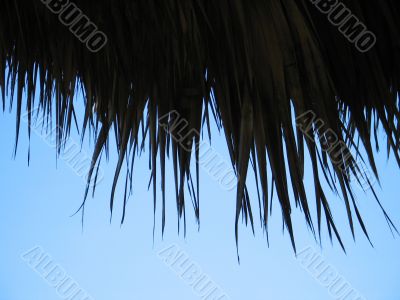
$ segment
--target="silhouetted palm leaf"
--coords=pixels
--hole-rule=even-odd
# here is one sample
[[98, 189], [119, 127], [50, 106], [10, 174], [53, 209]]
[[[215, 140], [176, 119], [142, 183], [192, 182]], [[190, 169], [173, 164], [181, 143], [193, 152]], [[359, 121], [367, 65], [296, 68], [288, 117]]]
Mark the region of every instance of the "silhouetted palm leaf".
[[[176, 197], [179, 219], [185, 214], [184, 182], [192, 182], [190, 163], [191, 155], [158, 124], [158, 118], [176, 110], [189, 124], [189, 128], [202, 132], [204, 124], [209, 124], [210, 108], [216, 121], [224, 130], [232, 164], [238, 175], [236, 220], [242, 214], [253, 223], [249, 196], [245, 185], [250, 156], [262, 195], [260, 208], [263, 227], [267, 229], [270, 200], [269, 188], [274, 187], [281, 206], [284, 222], [294, 244], [289, 187], [293, 190], [295, 203], [303, 212], [308, 226], [314, 231], [307, 192], [303, 185], [305, 146], [310, 154], [315, 188], [319, 232], [323, 213], [330, 237], [333, 232], [342, 244], [320, 180], [322, 173], [332, 188], [340, 190], [346, 205], [351, 230], [354, 236], [353, 212], [366, 233], [350, 187], [352, 177], [360, 178], [365, 175], [355, 166], [355, 157], [342, 162], [348, 171], [343, 172], [327, 153], [305, 136], [304, 132], [294, 126], [293, 118], [311, 110], [352, 150], [364, 149], [371, 169], [377, 176], [372, 143], [380, 124], [387, 136], [388, 148], [399, 162], [400, 136], [398, 95], [400, 80], [400, 4], [397, 0], [365, 1], [343, 1], [352, 11], [377, 37], [377, 44], [369, 51], [361, 54], [309, 0], [234, 0], [194, 1], [166, 0], [162, 1], [146, 0], [117, 1], [105, 0], [75, 1], [81, 10], [108, 36], [108, 44], [97, 53], [91, 53], [39, 0], [25, 1], [2, 1], [0, 13], [0, 85], [4, 110], [6, 91], [10, 89], [9, 99], [17, 108], [17, 133], [23, 108], [24, 90], [31, 123], [31, 109], [37, 104], [45, 115], [55, 114], [59, 150], [64, 137], [68, 136], [74, 117], [73, 100], [77, 86], [83, 89], [86, 108], [82, 128], [83, 136], [89, 127], [97, 136], [90, 178], [94, 175], [102, 153], [107, 147], [110, 128], [114, 128], [119, 157], [110, 202], [112, 211], [116, 186], [124, 160], [129, 158], [128, 181], [135, 156], [143, 143], [139, 137], [143, 131], [148, 136], [154, 193], [154, 208], [156, 208], [156, 189], [157, 161], [161, 168], [162, 194], [162, 230], [165, 224], [165, 154], [169, 153], [173, 158]], [[197, 217], [199, 217], [199, 189], [189, 185]], [[199, 137], [188, 130], [187, 146], [198, 144]], [[326, 138], [322, 131], [317, 131], [323, 144]], [[34, 103], [36, 90], [39, 94], [39, 103]], [[338, 158], [344, 160], [345, 149]]]

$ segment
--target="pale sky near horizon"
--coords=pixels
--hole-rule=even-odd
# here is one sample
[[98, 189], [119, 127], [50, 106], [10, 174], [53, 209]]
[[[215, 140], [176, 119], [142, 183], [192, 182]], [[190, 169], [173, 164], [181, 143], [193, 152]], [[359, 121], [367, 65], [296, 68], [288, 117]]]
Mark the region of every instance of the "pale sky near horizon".
[[[161, 222], [160, 201], [157, 209], [155, 236], [153, 244], [153, 195], [147, 188], [150, 176], [148, 168], [148, 152], [144, 153], [135, 165], [133, 194], [128, 203], [125, 223], [120, 227], [124, 181], [122, 176], [117, 192], [115, 211], [110, 225], [109, 199], [116, 161], [115, 149], [112, 138], [110, 161], [102, 163], [101, 167], [105, 175], [97, 190], [94, 198], [89, 198], [86, 208], [83, 231], [81, 225], [81, 214], [71, 216], [81, 204], [85, 186], [84, 178], [78, 176], [67, 162], [60, 159], [56, 161], [55, 149], [49, 145], [39, 133], [32, 133], [30, 167], [27, 163], [28, 147], [26, 124], [22, 123], [17, 158], [12, 158], [15, 138], [15, 111], [0, 113], [0, 139], [2, 143], [0, 159], [0, 181], [2, 208], [0, 212], [0, 300], [45, 300], [66, 299], [20, 256], [29, 250], [37, 248], [50, 256], [54, 264], [61, 267], [69, 278], [73, 278], [80, 288], [96, 300], [155, 299], [202, 299], [187, 279], [178, 275], [179, 267], [168, 266], [168, 257], [184, 254], [188, 263], [198, 267], [226, 297], [221, 299], [251, 299], [314, 300], [335, 299], [321, 280], [312, 275], [295, 256], [287, 233], [282, 234], [280, 209], [275, 200], [269, 227], [270, 247], [260, 228], [256, 192], [253, 182], [249, 184], [256, 231], [254, 237], [250, 228], [240, 224], [239, 247], [241, 263], [237, 262], [234, 231], [235, 205], [235, 191], [226, 191], [201, 169], [201, 226], [198, 232], [189, 196], [187, 198], [187, 237], [178, 234], [172, 171], [167, 178], [167, 219], [165, 236], [161, 238]], [[378, 206], [372, 196], [356, 189], [357, 201], [373, 243], [372, 249], [356, 221], [356, 244], [352, 240], [343, 201], [332, 193], [328, 193], [335, 219], [346, 246], [347, 254], [343, 253], [335, 238], [332, 246], [324, 226], [322, 249], [307, 228], [300, 212], [296, 210], [293, 214], [296, 241], [299, 252], [311, 250], [322, 255], [324, 264], [335, 269], [339, 277], [345, 279], [351, 288], [368, 300], [400, 300], [400, 237], [393, 237]], [[394, 159], [386, 160], [385, 144], [382, 140], [382, 152], [377, 155], [377, 164], [380, 171], [382, 188], [377, 187], [378, 195], [396, 226], [400, 228], [400, 205], [399, 196], [400, 172]], [[212, 146], [224, 157], [228, 157], [223, 134], [219, 135], [214, 126]], [[306, 171], [306, 187], [313, 203], [313, 189], [309, 167]], [[94, 146], [85, 141], [81, 153], [90, 155]], [[78, 133], [73, 132], [70, 140], [80, 142]], [[160, 188], [157, 193], [161, 202]], [[169, 161], [168, 175], [172, 165]], [[317, 216], [313, 210], [314, 223]]]

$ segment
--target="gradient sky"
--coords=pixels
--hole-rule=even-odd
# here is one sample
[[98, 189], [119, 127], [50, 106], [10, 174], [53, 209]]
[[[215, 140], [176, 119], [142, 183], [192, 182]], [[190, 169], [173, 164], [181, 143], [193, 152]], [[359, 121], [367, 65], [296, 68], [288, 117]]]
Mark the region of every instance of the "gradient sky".
[[[334, 299], [327, 288], [307, 271], [295, 256], [287, 233], [282, 234], [281, 214], [275, 198], [269, 229], [270, 248], [260, 226], [255, 186], [251, 179], [249, 184], [256, 224], [255, 237], [249, 228], [241, 225], [239, 240], [241, 264], [237, 262], [234, 233], [235, 191], [226, 191], [202, 170], [201, 175], [201, 228], [198, 232], [188, 196], [187, 215], [187, 236], [178, 235], [174, 192], [172, 190], [171, 161], [167, 170], [167, 219], [165, 236], [161, 237], [161, 212], [157, 209], [154, 245], [152, 233], [153, 229], [152, 192], [147, 190], [150, 174], [148, 168], [148, 152], [144, 153], [135, 165], [133, 194], [127, 205], [127, 215], [124, 225], [120, 226], [124, 180], [121, 180], [117, 193], [115, 209], [110, 225], [109, 198], [116, 160], [115, 149], [112, 145], [110, 160], [102, 163], [101, 167], [105, 175], [94, 197], [89, 199], [86, 206], [83, 231], [81, 225], [81, 214], [70, 217], [82, 203], [85, 181], [62, 159], [56, 160], [55, 149], [48, 144], [40, 134], [34, 132], [30, 143], [31, 160], [28, 168], [28, 144], [26, 124], [22, 123], [17, 158], [13, 159], [15, 131], [15, 111], [0, 113], [0, 142], [1, 197], [0, 224], [0, 300], [47, 300], [62, 299], [52, 287], [21, 258], [22, 254], [38, 245], [95, 300], [156, 299], [201, 299], [191, 286], [163, 261], [159, 254], [161, 250], [174, 246], [185, 252], [189, 262], [193, 262], [231, 299], [279, 299], [313, 300]], [[338, 196], [328, 193], [335, 219], [346, 247], [345, 255], [336, 240], [331, 244], [324, 226], [322, 248], [316, 243], [298, 210], [293, 213], [297, 250], [312, 249], [322, 255], [325, 264], [333, 267], [350, 285], [368, 300], [400, 300], [400, 237], [393, 238], [382, 214], [372, 197], [355, 188], [359, 206], [374, 245], [373, 249], [356, 224], [356, 244], [352, 239], [346, 218], [344, 203]], [[378, 187], [378, 194], [395, 224], [400, 227], [400, 205], [399, 196], [400, 172], [393, 158], [386, 160], [386, 154], [383, 150], [377, 157], [382, 189]], [[228, 158], [224, 137], [214, 129], [212, 146], [224, 157]], [[82, 153], [92, 154], [93, 146], [86, 140], [82, 148]], [[314, 195], [308, 168], [306, 174], [306, 188]], [[79, 143], [79, 136], [75, 131], [70, 139]]]

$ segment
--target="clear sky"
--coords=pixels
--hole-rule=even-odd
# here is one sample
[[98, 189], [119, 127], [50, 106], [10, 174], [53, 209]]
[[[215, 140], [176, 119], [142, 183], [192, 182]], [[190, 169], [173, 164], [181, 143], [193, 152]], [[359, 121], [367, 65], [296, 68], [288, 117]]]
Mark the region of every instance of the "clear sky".
[[[157, 299], [204, 299], [207, 295], [196, 286], [196, 277], [210, 279], [210, 287], [216, 287], [221, 299], [279, 299], [313, 300], [334, 299], [331, 282], [333, 277], [345, 281], [354, 293], [345, 298], [350, 300], [357, 299], [355, 292], [370, 300], [400, 300], [400, 238], [393, 238], [381, 212], [371, 196], [359, 191], [357, 200], [374, 245], [373, 249], [356, 224], [356, 244], [352, 239], [346, 218], [344, 203], [339, 197], [328, 193], [336, 221], [345, 243], [347, 254], [343, 253], [335, 239], [332, 247], [324, 226], [322, 249], [315, 241], [299, 212], [294, 212], [295, 235], [300, 257], [295, 257], [287, 233], [282, 234], [281, 214], [275, 200], [270, 225], [270, 248], [260, 227], [256, 191], [250, 179], [250, 188], [256, 225], [255, 238], [249, 228], [241, 225], [239, 240], [241, 264], [237, 262], [234, 233], [235, 191], [226, 191], [202, 169], [201, 174], [201, 230], [197, 229], [189, 198], [187, 208], [187, 236], [178, 235], [174, 192], [172, 190], [171, 162], [166, 173], [170, 175], [167, 184], [167, 219], [165, 236], [161, 238], [161, 212], [157, 209], [154, 245], [152, 233], [153, 229], [152, 192], [147, 190], [150, 173], [148, 169], [148, 152], [144, 153], [135, 165], [133, 194], [127, 205], [127, 214], [124, 226], [119, 226], [122, 211], [123, 179], [117, 191], [116, 208], [110, 225], [109, 199], [117, 153], [112, 150], [109, 162], [104, 161], [101, 167], [105, 175], [94, 197], [87, 202], [83, 232], [80, 214], [70, 217], [81, 204], [85, 186], [84, 179], [76, 173], [69, 163], [62, 159], [56, 160], [55, 150], [39, 132], [33, 132], [31, 142], [31, 160], [28, 168], [28, 144], [26, 124], [22, 123], [17, 158], [13, 159], [15, 131], [15, 111], [0, 113], [0, 171], [0, 180], [2, 208], [0, 212], [0, 300], [43, 300], [66, 299], [68, 293], [57, 290], [57, 280], [45, 275], [46, 268], [32, 268], [35, 259], [46, 254], [51, 258], [49, 265], [62, 268], [65, 278], [73, 280], [81, 293], [71, 300], [83, 300], [87, 294], [94, 300]], [[400, 227], [400, 206], [399, 195], [400, 173], [393, 158], [386, 160], [386, 152], [377, 155], [381, 178], [382, 189], [378, 188], [378, 194], [396, 225]], [[212, 145], [223, 157], [228, 158], [224, 138], [214, 128]], [[81, 154], [91, 154], [94, 146], [85, 141]], [[311, 264], [309, 259], [319, 252], [320, 267]], [[307, 189], [314, 195], [309, 170], [306, 175]], [[79, 143], [79, 136], [75, 131], [70, 139]], [[318, 270], [328, 270], [318, 277]], [[329, 270], [337, 272], [329, 278]], [[174, 257], [178, 261], [173, 265]]]

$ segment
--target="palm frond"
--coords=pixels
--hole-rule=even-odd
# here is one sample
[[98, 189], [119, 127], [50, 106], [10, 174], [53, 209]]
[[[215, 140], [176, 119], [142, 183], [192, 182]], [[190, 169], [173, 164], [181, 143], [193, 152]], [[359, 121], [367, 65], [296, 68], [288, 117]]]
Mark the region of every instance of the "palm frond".
[[[185, 186], [188, 182], [197, 218], [199, 214], [198, 164], [193, 177], [190, 162], [199, 140], [198, 134], [209, 124], [210, 112], [223, 129], [233, 168], [238, 176], [236, 204], [236, 240], [240, 214], [253, 223], [250, 198], [245, 184], [251, 158], [261, 193], [260, 212], [263, 226], [267, 230], [271, 195], [268, 189], [275, 188], [282, 211], [283, 219], [295, 248], [291, 211], [293, 207], [289, 194], [292, 188], [296, 207], [301, 209], [309, 227], [314, 231], [309, 195], [304, 186], [304, 169], [305, 153], [310, 152], [317, 207], [318, 231], [321, 231], [321, 219], [324, 214], [330, 236], [335, 235], [343, 247], [321, 180], [327, 180], [331, 187], [341, 193], [346, 205], [350, 229], [354, 235], [353, 218], [357, 220], [366, 234], [366, 230], [351, 189], [352, 178], [359, 180], [365, 175], [357, 166], [355, 156], [346, 156], [351, 151], [358, 153], [365, 149], [367, 163], [377, 177], [378, 172], [374, 159], [372, 141], [378, 146], [377, 135], [378, 125], [382, 126], [387, 138], [388, 149], [400, 164], [399, 90], [400, 86], [400, 3], [394, 0], [371, 1], [342, 1], [377, 38], [377, 44], [367, 52], [360, 52], [327, 18], [310, 0], [217, 1], [141, 0], [122, 1], [100, 0], [75, 1], [77, 6], [108, 38], [107, 45], [93, 54], [41, 1], [2, 1], [0, 12], [0, 82], [3, 110], [7, 99], [17, 107], [16, 142], [25, 98], [30, 123], [32, 108], [38, 106], [45, 115], [55, 115], [59, 150], [74, 121], [74, 100], [77, 88], [82, 88], [86, 107], [81, 128], [83, 136], [88, 130], [94, 130], [96, 140], [89, 180], [96, 174], [96, 166], [107, 147], [110, 130], [114, 128], [119, 157], [111, 194], [110, 209], [113, 210], [115, 189], [126, 158], [133, 164], [135, 155], [148, 138], [155, 209], [157, 201], [156, 188], [157, 162], [161, 169], [162, 193], [162, 231], [165, 225], [165, 200], [166, 153], [173, 159], [177, 209], [180, 218], [184, 217], [186, 204]], [[174, 121], [174, 112], [188, 122], [184, 144], [173, 138], [174, 132], [159, 126], [158, 118], [167, 115], [167, 124], [172, 125]], [[293, 119], [303, 116], [310, 110], [318, 117], [311, 120], [311, 131], [306, 132], [294, 124]], [[346, 144], [334, 157], [325, 149], [332, 145], [327, 134], [327, 128]], [[131, 180], [132, 165], [128, 169], [126, 184]], [[315, 133], [316, 143], [309, 139], [310, 132]], [[196, 178], [197, 188], [193, 187], [191, 178]]]

